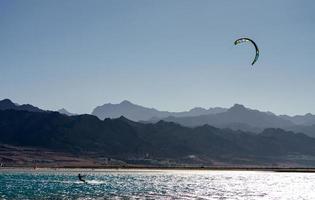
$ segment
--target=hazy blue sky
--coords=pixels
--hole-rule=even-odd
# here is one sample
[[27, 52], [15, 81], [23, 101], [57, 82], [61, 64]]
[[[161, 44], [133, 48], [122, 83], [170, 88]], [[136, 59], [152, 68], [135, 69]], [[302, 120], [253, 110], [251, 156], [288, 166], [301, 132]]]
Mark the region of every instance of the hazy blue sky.
[[[177, 111], [190, 109], [195, 106], [209, 107], [218, 106], [229, 107], [235, 103], [240, 103], [253, 108], [272, 111], [276, 113], [299, 114], [310, 112], [315, 113], [315, 1], [261, 0], [236, 1], [184, 0], [114, 0], [110, 1], [100, 0], [85, 1], [79, 0], [29, 1], [0, 0], [0, 98], [9, 98], [18, 103], [31, 103], [45, 109], [57, 109], [64, 107], [73, 112], [82, 113], [90, 113], [95, 106], [109, 102], [116, 103], [126, 99], [139, 104], [164, 110]], [[260, 58], [252, 69], [250, 65], [254, 56], [254, 51], [251, 45], [233, 46], [234, 40], [243, 36], [248, 36], [256, 41], [261, 51]]]

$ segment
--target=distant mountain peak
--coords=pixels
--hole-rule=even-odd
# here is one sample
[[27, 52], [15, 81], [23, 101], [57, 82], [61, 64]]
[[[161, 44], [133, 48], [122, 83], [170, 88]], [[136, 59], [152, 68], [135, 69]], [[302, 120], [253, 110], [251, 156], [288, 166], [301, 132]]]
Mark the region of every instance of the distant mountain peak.
[[60, 109], [57, 111], [63, 112], [68, 111], [64, 108]]
[[61, 109], [60, 109], [56, 112], [58, 112], [65, 115], [70, 116], [78, 115], [70, 112], [64, 108]]
[[16, 110], [21, 110], [33, 112], [44, 112], [44, 111], [34, 106], [29, 104], [25, 104], [21, 105], [14, 103], [9, 99], [2, 99], [4, 100], [0, 100], [0, 110], [11, 110], [9, 109]]
[[243, 105], [241, 104], [237, 104], [237, 103], [232, 106], [232, 107], [245, 108], [247, 108]]
[[131, 105], [136, 105], [131, 102], [127, 100], [123, 100], [120, 104]]
[[129, 119], [123, 116], [121, 116], [117, 119], [125, 121], [131, 121]]
[[9, 99], [2, 99], [4, 100], [0, 100], [0, 102], [6, 103], [10, 103], [15, 104]]
[[228, 110], [231, 111], [245, 111], [250, 110], [243, 105], [239, 104], [235, 104]]
[[191, 112], [199, 112], [206, 111], [206, 109], [201, 107], [196, 107], [189, 110]]
[[2, 99], [4, 100], [0, 100], [0, 104], [2, 105], [6, 105], [9, 106], [7, 105], [13, 106], [17, 105], [14, 103], [9, 99]]

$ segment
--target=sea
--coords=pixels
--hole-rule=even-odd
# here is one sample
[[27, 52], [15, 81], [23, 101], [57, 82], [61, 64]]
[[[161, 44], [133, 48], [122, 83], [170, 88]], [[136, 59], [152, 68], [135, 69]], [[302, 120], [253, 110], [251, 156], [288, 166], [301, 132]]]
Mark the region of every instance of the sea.
[[[286, 199], [295, 200], [304, 199], [315, 200], [315, 173], [295, 173], [252, 171], [232, 171], [196, 170], [115, 170], [63, 169], [0, 169], [0, 199], [21, 199], [25, 200], [30, 199], [76, 199], [80, 200], [97, 199], [200, 199], [223, 200], [227, 199], [236, 200], [244, 200], [262, 199], [271, 200]], [[78, 178], [79, 173], [83, 175], [87, 183], [81, 182]]]

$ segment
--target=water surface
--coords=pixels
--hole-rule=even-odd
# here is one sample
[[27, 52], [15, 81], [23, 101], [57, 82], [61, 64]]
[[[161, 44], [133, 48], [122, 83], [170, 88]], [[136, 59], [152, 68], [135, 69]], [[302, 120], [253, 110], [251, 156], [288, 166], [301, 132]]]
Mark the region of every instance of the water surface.
[[[221, 199], [290, 199], [294, 200], [301, 199], [315, 199], [315, 174], [309, 173], [286, 173], [264, 172], [232, 171], [163, 170], [54, 170], [11, 170], [0, 170], [0, 199]], [[84, 184], [77, 179], [78, 173], [85, 174], [89, 184]]]

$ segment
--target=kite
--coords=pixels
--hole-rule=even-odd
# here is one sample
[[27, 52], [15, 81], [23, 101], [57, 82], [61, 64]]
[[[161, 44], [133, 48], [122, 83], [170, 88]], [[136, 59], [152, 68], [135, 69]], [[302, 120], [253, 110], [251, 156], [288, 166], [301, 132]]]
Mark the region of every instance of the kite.
[[239, 43], [249, 42], [253, 44], [255, 48], [256, 52], [255, 58], [254, 59], [252, 63], [250, 64], [253, 65], [254, 65], [258, 59], [259, 55], [259, 50], [255, 42], [252, 40], [248, 38], [241, 38], [237, 39], [234, 43], [236, 45], [241, 44]]

